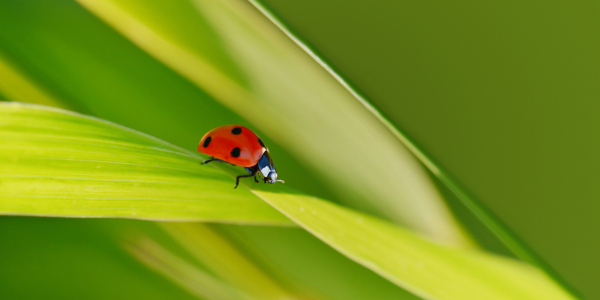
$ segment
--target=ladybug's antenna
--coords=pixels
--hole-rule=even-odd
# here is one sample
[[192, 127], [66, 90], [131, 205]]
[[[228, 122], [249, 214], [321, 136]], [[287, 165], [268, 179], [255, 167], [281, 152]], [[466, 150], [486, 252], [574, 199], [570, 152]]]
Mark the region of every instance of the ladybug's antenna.
[[278, 182], [285, 183], [283, 180], [275, 180]]

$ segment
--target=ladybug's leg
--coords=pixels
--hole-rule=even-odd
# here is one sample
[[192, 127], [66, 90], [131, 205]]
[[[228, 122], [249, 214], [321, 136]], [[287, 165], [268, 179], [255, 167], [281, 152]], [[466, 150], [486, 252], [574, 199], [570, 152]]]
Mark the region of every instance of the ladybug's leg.
[[202, 165], [207, 164], [212, 161], [218, 160], [217, 161], [219, 160], [217, 159], [216, 159], [213, 157], [209, 158], [211, 159], [206, 160], [201, 163]]
[[240, 175], [236, 177], [236, 184], [234, 188], [235, 190], [239, 184], [239, 180], [240, 178], [249, 177], [254, 177], [255, 182], [258, 182], [256, 178], [256, 175], [257, 173], [254, 167], [249, 167], [245, 168], [249, 174], [247, 175]]
[[212, 157], [210, 159], [206, 160], [200, 164], [203, 164], [201, 165], [208, 164], [208, 163], [213, 161], [222, 162], [226, 162], [224, 161], [223, 160]]
[[251, 177], [255, 176], [252, 174], [248, 174], [250, 175], [240, 175], [236, 177], [236, 184], [234, 188], [235, 190], [239, 184], [239, 179], [242, 178], [247, 177]]
[[261, 172], [258, 169], [257, 167], [255, 171], [258, 177], [258, 179], [254, 182], [259, 183], [259, 180], [263, 180], [265, 179]]

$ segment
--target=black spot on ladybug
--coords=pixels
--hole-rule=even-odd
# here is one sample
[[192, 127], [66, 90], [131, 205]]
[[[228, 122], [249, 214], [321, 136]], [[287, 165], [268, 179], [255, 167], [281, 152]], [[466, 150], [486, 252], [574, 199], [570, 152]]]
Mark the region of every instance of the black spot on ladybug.
[[236, 127], [232, 129], [231, 132], [232, 134], [237, 135], [241, 134], [242, 130], [240, 127]]
[[240, 156], [240, 148], [237, 147], [233, 149], [230, 153], [232, 157], [236, 157], [236, 158]]
[[265, 148], [266, 148], [266, 147], [262, 140], [259, 138], [258, 141], [261, 146]]
[[204, 148], [208, 147], [210, 143], [212, 138], [210, 136], [206, 138], [203, 145]]

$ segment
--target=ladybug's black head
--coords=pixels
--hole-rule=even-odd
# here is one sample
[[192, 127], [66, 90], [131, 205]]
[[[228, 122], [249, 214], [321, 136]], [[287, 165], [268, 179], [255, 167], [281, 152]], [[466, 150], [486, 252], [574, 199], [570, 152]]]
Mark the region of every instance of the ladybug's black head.
[[277, 180], [278, 174], [277, 175], [276, 171], [271, 171], [268, 175], [267, 179], [266, 177], [268, 183], [273, 184], [278, 181], [281, 182], [285, 182], [282, 180]]

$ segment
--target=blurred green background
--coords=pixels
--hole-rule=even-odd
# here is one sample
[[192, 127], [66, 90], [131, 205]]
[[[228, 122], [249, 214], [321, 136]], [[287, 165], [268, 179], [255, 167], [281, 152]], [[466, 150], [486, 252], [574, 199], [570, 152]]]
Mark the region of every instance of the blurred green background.
[[[589, 299], [600, 298], [600, 260], [599, 223], [596, 216], [600, 214], [599, 153], [600, 111], [600, 23], [598, 6], [591, 2], [528, 1], [446, 2], [306, 0], [302, 1], [266, 0], [273, 10], [418, 142]], [[243, 119], [212, 101], [192, 102], [173, 110], [168, 123], [150, 124], [153, 115], [168, 113], [145, 105], [146, 123], [128, 117], [147, 101], [144, 97], [166, 101], [173, 98], [206, 99], [207, 95], [131, 44], [76, 3], [67, 1], [1, 1], [0, 6], [0, 52], [59, 98], [68, 99], [72, 108], [140, 129], [180, 145], [225, 120], [245, 124]], [[0, 294], [33, 299], [48, 295], [56, 299], [142, 296], [148, 300], [192, 297], [137, 263], [112, 241], [115, 228], [152, 227], [139, 221], [72, 220], [1, 217], [0, 222]], [[285, 174], [299, 188], [328, 199], [337, 200], [327, 187], [301, 177], [313, 174], [267, 139], [274, 152], [279, 152], [278, 167], [297, 171]], [[350, 283], [375, 282], [381, 295], [403, 294], [396, 286], [372, 278], [376, 276], [331, 251], [317, 256], [355, 271], [356, 277], [339, 279]], [[200, 124], [187, 123], [178, 115], [189, 115], [201, 109], [221, 111], [221, 115], [210, 115]], [[489, 236], [464, 208], [451, 204], [471, 229]], [[290, 230], [301, 239], [312, 239], [293, 229], [274, 229], [265, 236], [289, 237]], [[244, 229], [245, 238], [264, 245], [264, 235]], [[489, 249], [504, 252], [492, 239], [484, 243]], [[106, 291], [105, 286], [118, 287], [118, 282], [128, 282], [127, 288]], [[59, 287], [65, 280], [74, 280], [71, 291]], [[307, 279], [295, 278], [299, 285], [317, 285]], [[94, 77], [81, 77], [79, 68], [90, 70]], [[191, 129], [173, 137], [172, 132], [182, 126]], [[229, 68], [226, 58], [215, 57]], [[97, 97], [81, 104], [80, 98]], [[120, 110], [113, 111], [113, 103], [119, 103]], [[337, 295], [350, 292], [340, 287]], [[127, 90], [146, 92], [128, 95]], [[324, 274], [322, 280], [338, 275]], [[99, 272], [85, 272], [91, 268]]]
[[600, 219], [600, 44], [600, 11], [595, 1], [391, 1], [332, 1], [306, 0], [302, 1], [268, 0], [269, 5], [301, 36], [314, 46], [330, 63], [344, 74], [375, 103], [509, 225], [589, 299], [600, 299], [600, 288], [597, 284], [600, 274]]

